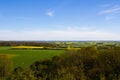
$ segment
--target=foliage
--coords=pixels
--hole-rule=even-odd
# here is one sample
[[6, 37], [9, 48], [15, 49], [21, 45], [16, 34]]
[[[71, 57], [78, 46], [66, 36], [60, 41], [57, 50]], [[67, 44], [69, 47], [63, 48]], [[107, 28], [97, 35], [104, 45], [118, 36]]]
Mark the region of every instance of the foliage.
[[0, 79], [3, 79], [9, 75], [10, 75], [10, 74], [12, 70], [12, 62], [10, 58], [6, 55], [0, 55]]
[[113, 49], [108, 50], [104, 49], [98, 49], [95, 47], [84, 47], [80, 50], [73, 50], [66, 53], [61, 56], [56, 56], [54, 57], [50, 60], [43, 60], [37, 61], [30, 66], [28, 70], [22, 70], [21, 68], [19, 72], [19, 68], [17, 68], [18, 70], [16, 73], [16, 68], [13, 72], [9, 78], [8, 76], [8, 80], [119, 80], [120, 78], [120, 48], [118, 47], [116, 47]]

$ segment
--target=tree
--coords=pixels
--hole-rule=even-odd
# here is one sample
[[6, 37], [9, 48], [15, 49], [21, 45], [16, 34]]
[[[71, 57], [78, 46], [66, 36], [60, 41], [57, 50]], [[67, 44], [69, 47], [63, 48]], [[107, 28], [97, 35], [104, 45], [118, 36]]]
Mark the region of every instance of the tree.
[[4, 78], [4, 77], [8, 76], [11, 72], [12, 68], [12, 60], [6, 55], [0, 55], [0, 77]]

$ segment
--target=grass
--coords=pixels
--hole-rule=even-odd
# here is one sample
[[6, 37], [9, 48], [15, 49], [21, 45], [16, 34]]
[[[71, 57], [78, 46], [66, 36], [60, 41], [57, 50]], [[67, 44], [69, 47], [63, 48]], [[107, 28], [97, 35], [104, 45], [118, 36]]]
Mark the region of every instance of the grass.
[[63, 54], [65, 51], [63, 50], [12, 50], [11, 47], [4, 46], [0, 46], [0, 54], [5, 54], [10, 56], [13, 61], [13, 64], [14, 68], [20, 66], [24, 68], [30, 67], [28, 66], [38, 60], [50, 59], [54, 56]]

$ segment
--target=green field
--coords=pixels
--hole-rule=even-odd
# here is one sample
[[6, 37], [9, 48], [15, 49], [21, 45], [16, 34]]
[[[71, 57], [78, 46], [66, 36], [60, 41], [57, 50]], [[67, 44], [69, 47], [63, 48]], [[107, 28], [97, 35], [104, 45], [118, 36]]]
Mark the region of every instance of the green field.
[[63, 54], [65, 51], [63, 50], [12, 50], [11, 47], [1, 46], [0, 49], [0, 54], [6, 54], [7, 55], [12, 59], [14, 68], [20, 66], [24, 68], [30, 67], [28, 66], [38, 60], [50, 59], [54, 56]]

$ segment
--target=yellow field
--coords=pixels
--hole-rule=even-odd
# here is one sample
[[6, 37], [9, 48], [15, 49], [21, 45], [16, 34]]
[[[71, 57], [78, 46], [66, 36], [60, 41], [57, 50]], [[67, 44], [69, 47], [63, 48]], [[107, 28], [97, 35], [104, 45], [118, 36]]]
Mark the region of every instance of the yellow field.
[[40, 46], [42, 47], [32, 46], [13, 46], [10, 48], [15, 49], [43, 49], [45, 47]]

